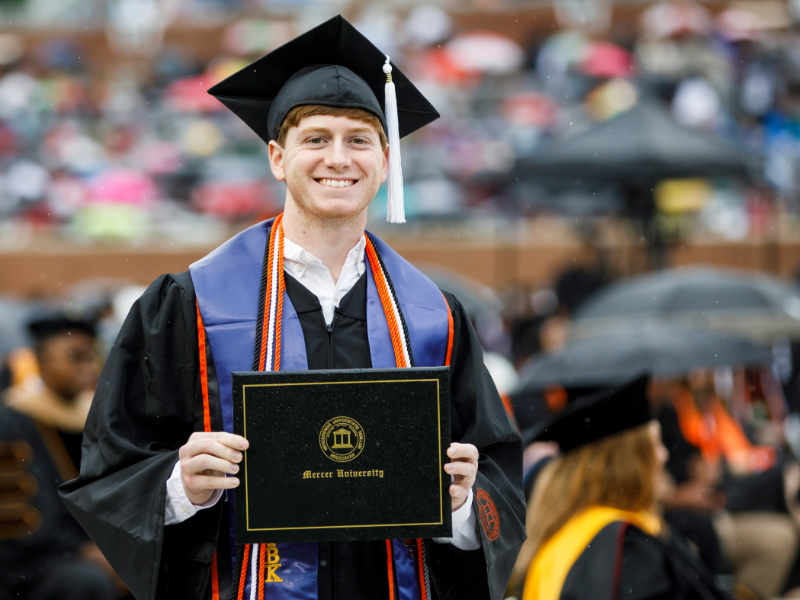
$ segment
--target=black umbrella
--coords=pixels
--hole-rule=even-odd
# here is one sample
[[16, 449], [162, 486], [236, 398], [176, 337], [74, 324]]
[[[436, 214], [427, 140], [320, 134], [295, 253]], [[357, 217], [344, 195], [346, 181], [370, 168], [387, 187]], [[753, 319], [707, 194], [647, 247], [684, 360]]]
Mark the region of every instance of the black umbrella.
[[540, 153], [520, 161], [516, 167], [520, 178], [533, 175], [538, 176], [599, 179], [608, 181], [649, 183], [668, 178], [737, 176], [744, 178], [748, 176], [745, 155], [736, 147], [712, 135], [687, 128], [679, 124], [661, 107], [652, 101], [642, 101], [625, 113], [597, 125], [586, 131], [550, 144]]
[[780, 336], [800, 337], [800, 287], [766, 275], [728, 269], [717, 269], [702, 267], [673, 269], [623, 280], [601, 291], [587, 301], [575, 314], [570, 334], [573, 339], [589, 337], [608, 332], [624, 330], [635, 330], [649, 323], [675, 324], [693, 328], [725, 330], [764, 340], [770, 340]]
[[658, 326], [635, 332], [604, 335], [570, 344], [559, 353], [535, 358], [529, 367], [521, 372], [520, 393], [542, 390], [554, 384], [567, 388], [599, 387], [621, 383], [644, 371], [656, 376], [675, 376], [684, 375], [694, 368], [724, 365], [769, 365], [772, 360], [771, 354], [759, 345], [744, 338], [729, 334]]

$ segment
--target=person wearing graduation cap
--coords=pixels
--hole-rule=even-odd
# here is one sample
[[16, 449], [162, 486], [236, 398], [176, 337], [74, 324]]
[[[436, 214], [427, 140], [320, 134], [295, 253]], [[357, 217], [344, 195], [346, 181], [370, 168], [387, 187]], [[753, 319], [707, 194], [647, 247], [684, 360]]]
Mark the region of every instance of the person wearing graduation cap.
[[[430, 104], [392, 62], [342, 18], [336, 16], [238, 72], [209, 90], [268, 143], [271, 172], [286, 184], [285, 213], [239, 234], [182, 273], [161, 276], [133, 307], [105, 365], [89, 418], [84, 443], [86, 454], [79, 477], [61, 488], [64, 502], [90, 534], [138, 598], [400, 599], [501, 598], [525, 535], [521, 472], [521, 442], [483, 365], [480, 345], [463, 308], [377, 237], [365, 231], [366, 209], [388, 174], [389, 222], [404, 222], [399, 139], [439, 117]], [[232, 493], [247, 440], [232, 434], [231, 371], [407, 367], [412, 366], [451, 366], [451, 463], [444, 468], [452, 479], [453, 538], [252, 545], [236, 544]]]
[[523, 573], [522, 600], [613, 599], [729, 599], [728, 595], [717, 588], [713, 577], [681, 538], [666, 536], [657, 508], [657, 495], [668, 453], [661, 441], [659, 426], [651, 414], [647, 396], [648, 377], [643, 375], [618, 387], [574, 401], [559, 413], [526, 431], [526, 442], [557, 442], [561, 454], [542, 468], [532, 493], [528, 514], [528, 539], [519, 556], [516, 572]]

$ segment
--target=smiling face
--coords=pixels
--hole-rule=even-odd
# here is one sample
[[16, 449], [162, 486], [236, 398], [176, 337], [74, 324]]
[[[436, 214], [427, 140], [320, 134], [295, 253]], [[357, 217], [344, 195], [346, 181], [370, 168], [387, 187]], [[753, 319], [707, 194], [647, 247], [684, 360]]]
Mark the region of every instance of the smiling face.
[[287, 183], [287, 208], [290, 203], [308, 218], [327, 220], [353, 219], [364, 215], [367, 207], [386, 177], [388, 165], [388, 148], [383, 149], [380, 135], [373, 125], [361, 120], [345, 116], [316, 115], [303, 118], [297, 125], [288, 130], [283, 148], [275, 141], [270, 142], [269, 151], [272, 171], [276, 178]]

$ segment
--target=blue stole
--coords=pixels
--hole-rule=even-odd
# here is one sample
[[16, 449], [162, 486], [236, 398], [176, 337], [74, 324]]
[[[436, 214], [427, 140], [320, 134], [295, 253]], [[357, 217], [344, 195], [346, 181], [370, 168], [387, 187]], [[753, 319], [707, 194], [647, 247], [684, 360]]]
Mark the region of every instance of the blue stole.
[[[205, 257], [189, 267], [207, 338], [210, 344], [219, 387], [224, 431], [233, 432], [232, 371], [251, 371], [254, 352], [263, 254], [273, 219], [251, 227], [229, 240]], [[392, 281], [407, 327], [416, 367], [444, 366], [449, 338], [449, 309], [442, 294], [436, 285], [382, 241], [369, 234]], [[318, 547], [316, 542], [277, 544], [281, 567], [277, 574], [283, 582], [268, 582], [269, 598], [279, 600], [316, 599], [318, 592]], [[367, 265], [367, 320], [368, 338], [373, 368], [396, 368], [396, 361], [387, 321], [371, 269]], [[297, 314], [287, 294], [284, 294], [280, 371], [309, 370], [303, 333]], [[402, 540], [393, 540], [392, 545], [400, 600], [420, 600], [420, 587], [416, 560]], [[233, 490], [228, 490], [229, 534], [232, 562], [235, 555], [235, 506]], [[244, 598], [249, 599], [249, 575]]]

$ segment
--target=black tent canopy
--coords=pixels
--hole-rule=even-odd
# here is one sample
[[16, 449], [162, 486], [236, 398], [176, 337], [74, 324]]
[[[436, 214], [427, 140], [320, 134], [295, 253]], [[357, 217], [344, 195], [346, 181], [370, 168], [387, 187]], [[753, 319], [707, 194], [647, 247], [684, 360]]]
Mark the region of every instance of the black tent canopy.
[[666, 110], [652, 100], [643, 100], [627, 112], [599, 124], [586, 131], [555, 141], [538, 154], [520, 160], [516, 168], [521, 177], [536, 176], [585, 178], [619, 182], [638, 183], [653, 182], [667, 178], [712, 177], [729, 176], [748, 178], [748, 167], [745, 155], [735, 146], [711, 134], [687, 128], [675, 121]]

